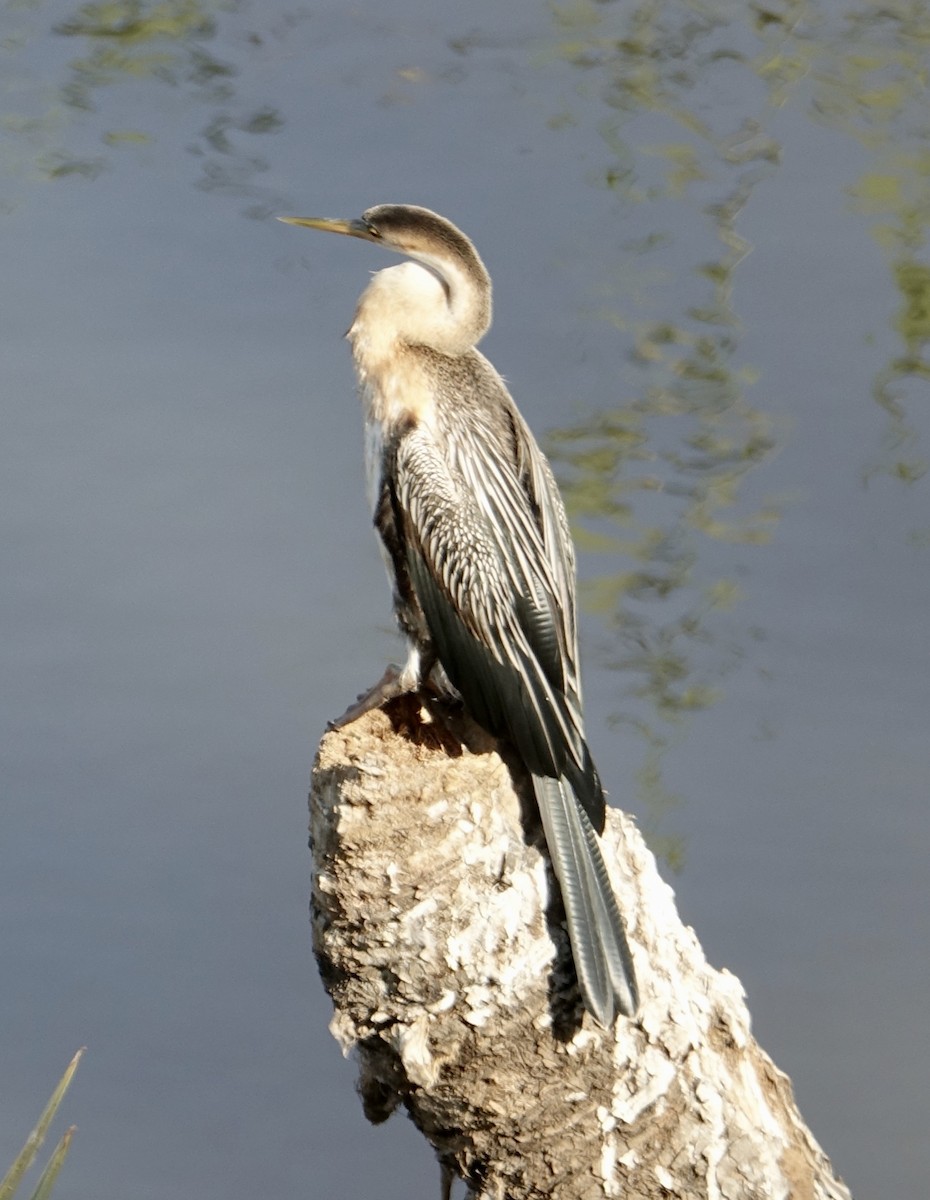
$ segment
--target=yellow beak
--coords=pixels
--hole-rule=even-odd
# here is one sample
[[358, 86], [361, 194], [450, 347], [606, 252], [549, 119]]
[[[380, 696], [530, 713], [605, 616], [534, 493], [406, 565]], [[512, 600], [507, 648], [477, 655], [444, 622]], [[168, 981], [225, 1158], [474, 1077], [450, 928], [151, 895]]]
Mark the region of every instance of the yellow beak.
[[360, 219], [339, 219], [308, 217], [282, 216], [277, 219], [285, 223], [302, 227], [307, 227], [362, 238], [366, 240], [375, 240], [366, 222]]

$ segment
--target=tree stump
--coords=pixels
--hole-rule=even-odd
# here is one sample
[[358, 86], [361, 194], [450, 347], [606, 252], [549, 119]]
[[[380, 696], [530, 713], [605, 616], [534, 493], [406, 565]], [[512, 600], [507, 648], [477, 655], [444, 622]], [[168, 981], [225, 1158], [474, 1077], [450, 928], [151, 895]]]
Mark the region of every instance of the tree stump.
[[445, 1171], [466, 1181], [472, 1200], [687, 1198], [691, 1200], [850, 1200], [795, 1106], [791, 1084], [753, 1040], [741, 985], [731, 973], [710, 968], [693, 931], [680, 923], [672, 893], [630, 817], [610, 809], [602, 845], [634, 955], [641, 997], [640, 1013], [605, 1032], [581, 1009], [558, 890], [550, 869], [528, 781], [506, 752], [452, 706], [413, 695], [324, 736], [314, 765], [311, 798], [314, 948], [335, 1012], [330, 1028], [345, 1051], [358, 1054], [360, 1095], [369, 1120], [382, 1121], [401, 1104], [434, 1148]]

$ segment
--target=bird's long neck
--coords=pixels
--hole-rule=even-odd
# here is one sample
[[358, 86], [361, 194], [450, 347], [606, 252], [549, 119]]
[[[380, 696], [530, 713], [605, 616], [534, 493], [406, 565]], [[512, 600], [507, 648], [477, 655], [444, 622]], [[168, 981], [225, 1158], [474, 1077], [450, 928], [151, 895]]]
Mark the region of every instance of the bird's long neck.
[[456, 358], [470, 351], [485, 333], [491, 322], [491, 282], [478, 256], [463, 262], [417, 253], [417, 261], [407, 261], [376, 273], [360, 298], [348, 335], [369, 420], [389, 425], [402, 419], [429, 420], [436, 401], [429, 362], [432, 352]]
[[353, 342], [368, 341], [372, 347], [393, 344], [425, 347], [450, 356], [459, 356], [475, 346], [491, 324], [491, 281], [480, 259], [459, 263], [422, 254], [412, 261], [377, 272], [361, 297], [349, 335]]

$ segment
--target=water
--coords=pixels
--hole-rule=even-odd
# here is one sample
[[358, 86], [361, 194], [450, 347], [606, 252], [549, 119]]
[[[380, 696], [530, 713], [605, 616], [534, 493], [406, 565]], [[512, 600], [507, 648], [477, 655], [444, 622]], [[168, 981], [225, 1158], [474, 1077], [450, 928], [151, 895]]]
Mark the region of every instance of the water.
[[331, 1010], [309, 954], [305, 791], [320, 730], [396, 653], [383, 574], [365, 511], [359, 420], [343, 333], [368, 272], [384, 263], [373, 248], [278, 225], [275, 212], [355, 216], [371, 203], [401, 199], [438, 208], [473, 235], [496, 281], [496, 323], [484, 346], [555, 457], [583, 541], [586, 695], [592, 744], [615, 801], [632, 809], [673, 863], [680, 907], [713, 961], [743, 979], [758, 1039], [793, 1080], [804, 1117], [856, 1194], [920, 1195], [926, 1174], [927, 983], [928, 565], [925, 225], [929, 216], [917, 13], [822, 4], [763, 22], [736, 5], [604, 5], [518, 11], [409, 2], [384, 6], [8, 6], [2, 16], [6, 125], [0, 179], [4, 246], [2, 502], [2, 837], [0, 841], [0, 1162], [8, 1162], [75, 1048], [90, 1046], [63, 1114], [80, 1127], [60, 1191], [76, 1197], [435, 1195], [436, 1167], [406, 1121], [368, 1128], [327, 1025]]

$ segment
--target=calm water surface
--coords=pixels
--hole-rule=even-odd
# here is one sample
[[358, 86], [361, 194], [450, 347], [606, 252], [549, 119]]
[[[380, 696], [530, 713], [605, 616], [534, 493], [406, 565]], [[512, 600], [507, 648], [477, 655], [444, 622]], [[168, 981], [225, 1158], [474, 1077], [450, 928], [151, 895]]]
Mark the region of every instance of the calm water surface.
[[309, 952], [305, 791], [320, 730], [396, 654], [387, 593], [363, 498], [360, 422], [343, 333], [368, 272], [385, 264], [373, 248], [279, 226], [275, 213], [347, 215], [388, 199], [429, 204], [473, 235], [496, 281], [497, 319], [485, 346], [555, 458], [583, 548], [586, 689], [591, 741], [615, 802], [639, 815], [711, 960], [744, 981], [759, 1040], [792, 1079], [806, 1120], [857, 1195], [923, 1196], [927, 1174], [928, 817], [930, 596], [928, 130], [921, 81], [929, 18], [915, 6], [670, 4], [470, 5], [122, 3], [85, 6], [8, 4], [0, 14], [3, 436], [0, 440], [2, 783], [0, 818], [0, 1165], [11, 1158], [74, 1049], [90, 1046], [64, 1113], [80, 1126], [60, 1194], [90, 1198], [435, 1196], [437, 1169], [408, 1122], [368, 1128], [327, 1024], [331, 1012]]

